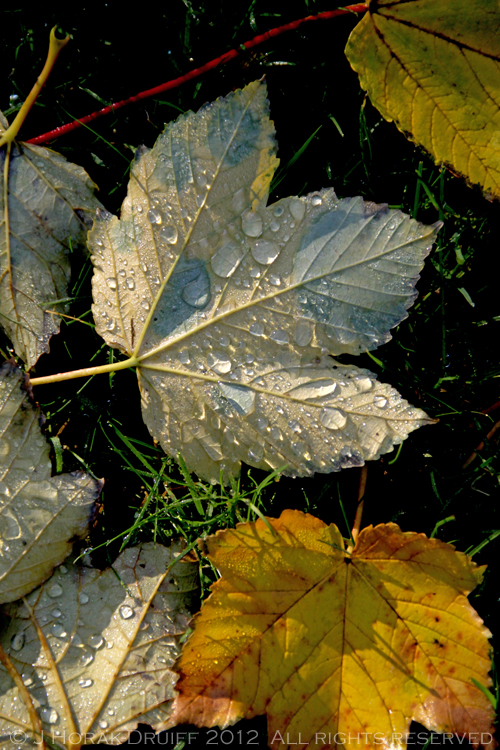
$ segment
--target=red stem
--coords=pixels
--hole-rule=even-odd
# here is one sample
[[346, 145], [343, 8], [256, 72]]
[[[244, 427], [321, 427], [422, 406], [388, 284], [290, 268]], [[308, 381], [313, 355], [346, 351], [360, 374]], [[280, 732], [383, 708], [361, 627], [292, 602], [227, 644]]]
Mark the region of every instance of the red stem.
[[367, 11], [367, 5], [361, 3], [321, 13], [317, 15], [312, 15], [270, 30], [244, 43], [240, 48], [231, 50], [200, 67], [195, 69], [180, 77], [167, 82], [159, 86], [149, 89], [129, 98], [110, 105], [72, 122], [57, 128], [27, 141], [28, 143], [39, 144], [53, 140], [84, 125], [125, 106], [176, 88], [186, 82], [197, 78], [206, 72], [230, 61], [240, 55], [242, 51], [251, 49], [270, 39], [288, 31], [294, 30], [304, 23], [311, 21], [328, 20], [335, 17], [352, 13], [362, 13]]

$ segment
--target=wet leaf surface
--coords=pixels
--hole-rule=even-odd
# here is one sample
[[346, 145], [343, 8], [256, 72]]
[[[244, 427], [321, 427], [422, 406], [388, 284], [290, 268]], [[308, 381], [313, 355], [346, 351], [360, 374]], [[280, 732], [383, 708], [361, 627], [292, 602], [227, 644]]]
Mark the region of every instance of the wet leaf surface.
[[[97, 207], [102, 206], [93, 194], [95, 186], [83, 169], [52, 150], [23, 143], [14, 142], [11, 152], [6, 145], [0, 148], [1, 189], [0, 194], [0, 322], [14, 345], [16, 353], [31, 368], [42, 354], [49, 351], [49, 339], [59, 331], [60, 319], [56, 313], [67, 313], [70, 275], [70, 252], [85, 247], [87, 233]], [[0, 115], [0, 134], [7, 127], [7, 121]]]
[[47, 740], [67, 748], [96, 743], [115, 744], [124, 741], [140, 721], [156, 727], [168, 717], [176, 677], [170, 668], [179, 651], [179, 637], [186, 631], [190, 609], [197, 594], [197, 564], [175, 560], [181, 555], [181, 545], [168, 548], [150, 543], [125, 550], [110, 568], [103, 571], [69, 562], [57, 569], [49, 580], [24, 600], [4, 608], [4, 625], [0, 643], [3, 650], [0, 667], [0, 747], [13, 748], [17, 732], [23, 732], [30, 743], [39, 742], [42, 730]]
[[265, 84], [258, 82], [180, 118], [166, 129], [151, 151], [139, 148], [120, 220], [101, 211], [89, 238], [95, 269], [93, 284], [95, 326], [106, 342], [137, 359], [144, 419], [152, 434], [172, 457], [182, 454], [190, 470], [214, 482], [237, 473], [242, 461], [262, 469], [283, 469], [293, 477], [357, 466], [390, 450], [416, 428], [430, 420], [366, 370], [337, 366], [326, 354], [356, 353], [373, 349], [390, 339], [390, 330], [402, 320], [416, 296], [414, 285], [440, 225], [425, 226], [396, 211], [355, 198], [338, 199], [330, 189], [299, 198], [286, 198], [266, 208], [270, 180], [276, 166], [274, 128], [269, 118]]
[[103, 484], [82, 471], [53, 477], [48, 445], [40, 429], [41, 411], [31, 402], [22, 371], [7, 361], [0, 369], [0, 602], [13, 601], [28, 593], [50, 575], [53, 569], [63, 561], [71, 551], [73, 541], [86, 535], [95, 500], [100, 494]]

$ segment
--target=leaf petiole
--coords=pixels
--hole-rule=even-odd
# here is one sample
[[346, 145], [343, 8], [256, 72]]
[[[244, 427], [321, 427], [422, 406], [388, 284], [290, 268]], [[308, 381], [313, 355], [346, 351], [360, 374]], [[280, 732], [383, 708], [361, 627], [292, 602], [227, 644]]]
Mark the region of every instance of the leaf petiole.
[[136, 356], [132, 356], [127, 359], [122, 361], [109, 363], [110, 364], [92, 367], [46, 376], [30, 379], [30, 385], [36, 385], [52, 383], [83, 377], [89, 377], [94, 375], [112, 372], [119, 370], [135, 367], [140, 364], [140, 360]]
[[16, 137], [27, 116], [49, 76], [60, 52], [70, 39], [70, 34], [61, 40], [56, 37], [55, 32], [57, 27], [55, 25], [50, 33], [49, 49], [44, 67], [41, 73], [33, 87], [14, 120], [0, 139], [0, 146], [13, 141]]

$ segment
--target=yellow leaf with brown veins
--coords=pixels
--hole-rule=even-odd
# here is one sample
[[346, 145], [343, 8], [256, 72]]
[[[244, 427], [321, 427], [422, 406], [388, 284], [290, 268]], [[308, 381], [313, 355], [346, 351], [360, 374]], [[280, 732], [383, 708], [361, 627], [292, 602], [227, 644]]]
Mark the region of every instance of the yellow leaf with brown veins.
[[399, 129], [432, 154], [436, 161], [465, 176], [469, 182], [480, 185], [484, 192], [500, 198], [500, 10], [497, 0], [458, 0], [452, 3], [438, 3], [433, 0], [414, 0], [410, 2], [380, 0], [369, 4], [368, 11], [350, 36], [346, 49], [348, 60], [359, 76], [362, 87], [385, 119], [394, 121]]
[[327, 747], [354, 742], [358, 747], [403, 747], [412, 719], [432, 730], [470, 736], [471, 741], [491, 740], [493, 710], [483, 692], [471, 681], [489, 685], [488, 631], [465, 597], [482, 579], [483, 570], [449, 544], [412, 532], [403, 533], [395, 523], [364, 528], [351, 555], [346, 551], [338, 529], [302, 512], [287, 510], [276, 520], [246, 524], [219, 533], [207, 540], [209, 558], [222, 575], [195, 621], [194, 631], [176, 665], [181, 676], [176, 688], [179, 692], [169, 726], [179, 723], [224, 727], [238, 720], [267, 713], [270, 745], [282, 748], [309, 744]]

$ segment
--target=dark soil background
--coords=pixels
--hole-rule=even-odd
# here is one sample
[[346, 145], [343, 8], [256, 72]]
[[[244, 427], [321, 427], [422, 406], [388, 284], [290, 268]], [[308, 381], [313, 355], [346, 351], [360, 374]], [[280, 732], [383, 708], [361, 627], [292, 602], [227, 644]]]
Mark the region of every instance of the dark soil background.
[[[368, 356], [339, 358], [370, 369], [440, 423], [413, 432], [398, 455], [392, 453], [369, 465], [364, 525], [395, 521], [405, 530], [431, 534], [439, 521], [455, 516], [437, 530], [437, 536], [467, 552], [486, 540], [500, 527], [498, 435], [485, 439], [500, 418], [499, 206], [438, 167], [391, 124], [384, 121], [365, 97], [342, 51], [356, 17], [342, 17], [331, 21], [308, 23], [167, 94], [127, 107], [57, 140], [50, 146], [84, 167], [99, 187], [99, 197], [109, 211], [117, 213], [126, 193], [128, 162], [138, 144], [152, 145], [167, 121], [265, 75], [283, 166], [319, 128], [304, 154], [284, 174], [270, 200], [333, 186], [340, 197], [354, 195], [401, 209], [427, 224], [444, 219], [438, 245], [428, 259], [418, 286], [420, 296], [406, 321], [393, 331], [393, 340], [375, 352], [378, 363]], [[276, 0], [253, 0], [249, 2], [172, 0], [166, 3], [135, 7], [133, 12], [114, 2], [94, 8], [71, 3], [3, 10], [0, 34], [4, 76], [0, 94], [0, 107], [11, 119], [16, 106], [25, 99], [44, 63], [50, 27], [57, 24], [72, 37], [21, 134], [25, 140], [87, 113], [188, 72], [258, 34], [300, 17], [332, 8], [328, 2], [288, 3]], [[48, 429], [73, 451], [64, 452], [64, 471], [82, 468], [77, 454], [97, 476], [105, 476], [104, 523], [97, 525], [88, 544], [94, 545], [128, 527], [144, 495], [139, 476], [125, 470], [123, 460], [97, 425], [105, 420], [121, 424], [121, 432], [145, 441], [162, 461], [140, 417], [139, 393], [132, 372], [94, 378], [79, 394], [80, 380], [35, 388], [35, 396], [49, 416]], [[304, 508], [347, 533], [338, 501], [340, 495], [350, 523], [355, 513], [359, 469], [338, 475], [316, 476], [307, 480], [282, 479], [269, 489], [267, 512], [276, 517], [286, 507]], [[87, 366], [102, 344], [90, 326], [65, 324], [36, 368], [36, 376]], [[471, 596], [472, 603], [493, 632], [499, 615], [498, 587], [500, 536], [488, 543], [473, 559], [488, 566], [483, 586]], [[184, 746], [266, 745], [265, 718], [241, 723], [224, 735], [218, 730], [195, 730]], [[78, 261], [74, 277], [83, 280], [71, 315], [79, 316], [90, 308], [90, 269], [86, 260]], [[140, 745], [148, 740], [142, 726], [128, 744]], [[420, 187], [416, 201], [418, 168], [434, 200]], [[160, 742], [173, 749], [180, 737], [162, 735]], [[103, 348], [91, 364], [107, 363], [108, 351]], [[461, 468], [479, 444], [485, 444], [466, 468]], [[106, 565], [106, 557], [96, 555], [96, 564]], [[0, 346], [6, 351], [10, 343], [0, 337]]]

